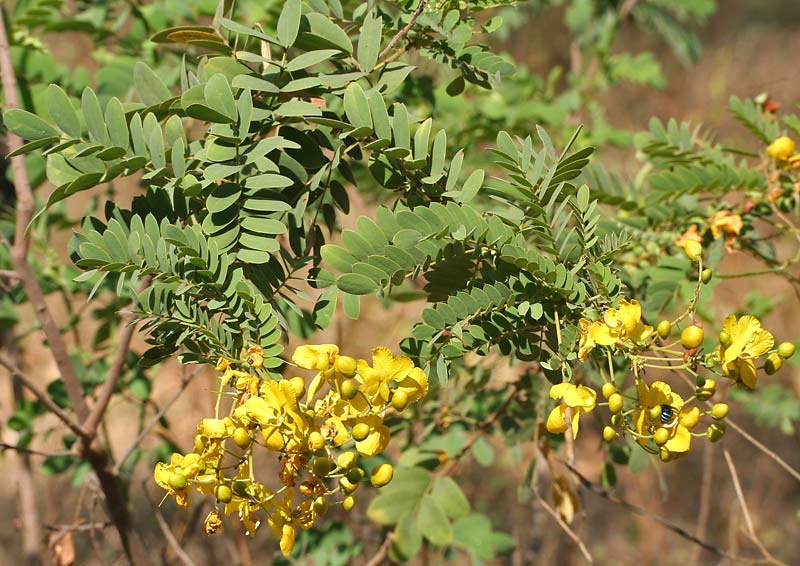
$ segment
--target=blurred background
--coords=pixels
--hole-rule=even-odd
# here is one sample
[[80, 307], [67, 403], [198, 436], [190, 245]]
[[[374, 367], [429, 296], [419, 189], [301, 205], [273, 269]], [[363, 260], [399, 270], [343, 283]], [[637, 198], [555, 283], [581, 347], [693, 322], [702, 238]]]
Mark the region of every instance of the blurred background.
[[[659, 37], [632, 26], [622, 26], [615, 49], [653, 52], [662, 65], [665, 81], [657, 88], [630, 82], [617, 84], [596, 96], [608, 124], [619, 130], [643, 130], [652, 116], [699, 122], [732, 145], [754, 143], [726, 108], [729, 96], [752, 97], [765, 93], [783, 106], [794, 108], [800, 99], [800, 3], [795, 0], [719, 0], [716, 12], [694, 29], [703, 47], [695, 62], [685, 61]], [[703, 513], [709, 515], [701, 538], [744, 556], [759, 556], [754, 544], [743, 535], [744, 521], [720, 446], [704, 442], [680, 463], [648, 467], [636, 475], [622, 468], [615, 494], [652, 515], [663, 516], [693, 534]], [[579, 551], [552, 519], [532, 502], [520, 502], [517, 493], [522, 468], [499, 439], [493, 439], [495, 465], [486, 469], [473, 462], [463, 465], [457, 479], [475, 508], [492, 516], [494, 528], [510, 533], [517, 541], [517, 549], [496, 564], [582, 564]], [[600, 564], [718, 564], [721, 560], [648, 517], [638, 514], [582, 489], [573, 527]], [[762, 541], [778, 559], [790, 564], [800, 564], [800, 484], [737, 434], [728, 434], [724, 442], [735, 458], [754, 526]], [[546, 77], [554, 67], [569, 68], [575, 64], [563, 6], [532, 10], [524, 4], [500, 10], [514, 24], [493, 40], [495, 50], [508, 53], [531, 74]], [[732, 417], [795, 468], [800, 468], [800, 401], [800, 370], [790, 366], [768, 380], [785, 385], [759, 398], [759, 405], [746, 411], [732, 403]], [[169, 503], [160, 512], [196, 564], [271, 564], [276, 545], [266, 531], [250, 541], [234, 526], [219, 538], [209, 539], [202, 534], [202, 519], [210, 508], [200, 503], [187, 512]], [[362, 302], [362, 318], [356, 322], [340, 317], [337, 326], [313, 337], [313, 342], [337, 342], [345, 353], [365, 357], [373, 344], [393, 345], [407, 335], [423, 303], [393, 304], [388, 310], [375, 299]], [[797, 338], [800, 303], [787, 285], [777, 278], [765, 277], [718, 285], [715, 291], [713, 309], [720, 319], [743, 303], [770, 310], [763, 322], [777, 337]], [[41, 518], [51, 534], [74, 521], [96, 489], [89, 481], [76, 488], [81, 473], [52, 476], [44, 471], [35, 474]], [[171, 430], [159, 430], [143, 445], [151, 448], [166, 439], [180, 447], [190, 447], [198, 417], [213, 412], [213, 371], [200, 371], [184, 394], [167, 412]], [[20, 564], [16, 491], [17, 456], [9, 451], [0, 455], [0, 564]], [[160, 537], [152, 505], [162, 496], [151, 480], [151, 469], [143, 462], [137, 467], [132, 496], [138, 523], [156, 540]], [[366, 500], [346, 520], [353, 533], [341, 530], [338, 547], [325, 548], [307, 563], [324, 564], [323, 557], [335, 557], [340, 548], [360, 545], [374, 549], [380, 542], [365, 516]], [[57, 60], [68, 67], [95, 70], [101, 65], [90, 57], [93, 47], [85, 35], [61, 35], [49, 46]], [[602, 464], [600, 422], [587, 421], [576, 446], [576, 467], [588, 478], [598, 478]], [[108, 433], [114, 453], [124, 452], [135, 435], [143, 415], [131, 405], [119, 400], [111, 410], [117, 417]], [[99, 506], [94, 510], [98, 528], [92, 533], [77, 531], [70, 541], [81, 555], [114, 560], [105, 551], [105, 515]], [[31, 339], [25, 343], [25, 363], [43, 386], [57, 374], [39, 340]], [[150, 398], [157, 407], [172, 397], [185, 371], [169, 362], [159, 369]], [[634, 147], [622, 145], [598, 154], [607, 168], [634, 174], [638, 169]], [[748, 268], [748, 262], [732, 253], [719, 268], [725, 272]], [[10, 383], [6, 379], [0, 405], [4, 422], [12, 411]], [[352, 198], [356, 213], [371, 214], [373, 198]], [[161, 549], [152, 563], [179, 563], [170, 549]], [[50, 244], [50, 253], [65, 251], [67, 233]], [[497, 369], [491, 385], [500, 388], [510, 370]], [[67, 306], [54, 299], [55, 315], [69, 317]], [[135, 182], [121, 188], [121, 193], [136, 194]], [[3, 441], [13, 441], [13, 431], [3, 429]], [[451, 563], [468, 563], [466, 556], [454, 555]], [[511, 104], [523, 108], [530, 102], [522, 97]], [[349, 560], [353, 564], [365, 563], [363, 555]], [[69, 548], [62, 548], [62, 557], [69, 557]], [[93, 321], [80, 322], [89, 330]], [[75, 214], [82, 204], [74, 200]]]

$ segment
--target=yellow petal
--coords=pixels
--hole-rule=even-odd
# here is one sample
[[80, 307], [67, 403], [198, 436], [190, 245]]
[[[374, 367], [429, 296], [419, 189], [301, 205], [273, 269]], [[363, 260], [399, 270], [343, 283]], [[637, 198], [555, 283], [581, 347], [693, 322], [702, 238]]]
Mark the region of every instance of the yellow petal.
[[399, 382], [398, 389], [404, 391], [408, 396], [409, 402], [415, 402], [424, 396], [428, 390], [428, 379], [422, 369], [415, 367], [409, 371], [407, 376]]
[[550, 392], [550, 396], [553, 400], [557, 400], [564, 397], [568, 391], [575, 388], [575, 385], [567, 382], [551, 385]]
[[685, 427], [678, 425], [676, 428], [675, 434], [661, 447], [661, 456], [662, 460], [670, 460], [680, 456], [688, 452], [690, 448], [691, 440], [691, 435]]
[[562, 404], [553, 408], [553, 409], [550, 413], [546, 422], [546, 428], [550, 433], [558, 434], [567, 430], [567, 424], [565, 418], [565, 414], [566, 406]]
[[589, 335], [594, 343], [607, 346], [615, 344], [619, 338], [619, 327], [616, 326], [612, 327], [604, 323], [598, 321], [593, 323], [589, 328]]
[[282, 526], [282, 532], [280, 540], [280, 550], [284, 556], [288, 556], [292, 551], [294, 547], [295, 543], [295, 529], [291, 525], [287, 524]]
[[638, 301], [634, 300], [630, 301], [622, 300], [619, 303], [618, 316], [621, 320], [627, 336], [631, 338], [641, 318], [641, 307]]
[[743, 360], [741, 359], [735, 362], [738, 369], [738, 380], [750, 389], [755, 389], [758, 379], [756, 366], [754, 361], [750, 359]]
[[679, 421], [682, 426], [690, 430], [694, 428], [698, 424], [700, 416], [700, 411], [698, 407], [694, 407], [690, 409], [681, 412]]

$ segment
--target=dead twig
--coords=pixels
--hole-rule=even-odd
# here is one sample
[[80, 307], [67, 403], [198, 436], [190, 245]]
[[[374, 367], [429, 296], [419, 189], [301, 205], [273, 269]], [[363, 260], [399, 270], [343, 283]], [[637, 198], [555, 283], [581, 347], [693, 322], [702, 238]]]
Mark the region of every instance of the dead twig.
[[578, 547], [586, 561], [590, 564], [594, 564], [594, 560], [588, 549], [580, 538], [566, 522], [560, 517], [559, 513], [542, 498], [537, 489], [532, 489], [533, 493], [537, 501], [548, 514], [550, 514], [564, 532]]
[[158, 525], [169, 547], [173, 550], [180, 561], [186, 566], [197, 566], [192, 559], [183, 549], [176, 539], [171, 531], [167, 522], [164, 518], [159, 508], [152, 500], [146, 492], [147, 487], [144, 483], [142, 488], [147, 498], [150, 503]]

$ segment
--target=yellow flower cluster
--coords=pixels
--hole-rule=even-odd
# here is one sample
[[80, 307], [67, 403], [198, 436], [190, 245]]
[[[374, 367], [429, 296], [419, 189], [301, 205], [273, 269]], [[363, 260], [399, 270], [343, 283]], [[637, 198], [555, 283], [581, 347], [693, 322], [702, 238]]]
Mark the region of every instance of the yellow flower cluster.
[[[197, 428], [194, 450], [187, 454], [173, 454], [169, 463], [158, 462], [154, 471], [155, 480], [179, 506], [189, 506], [191, 491], [216, 497], [218, 507], [205, 518], [204, 529], [208, 535], [223, 529], [220, 513], [226, 516], [237, 515], [251, 536], [265, 520], [279, 541], [281, 550], [286, 556], [293, 550], [297, 528], [307, 529], [333, 505], [340, 504], [348, 512], [356, 502], [352, 494], [367, 474], [359, 464], [359, 456], [375, 456], [384, 451], [389, 443], [390, 432], [383, 419], [387, 414], [401, 412], [426, 394], [428, 387], [427, 375], [406, 356], [394, 357], [386, 347], [373, 349], [371, 363], [340, 354], [336, 344], [300, 346], [291, 358], [298, 367], [317, 371], [306, 387], [306, 380], [298, 376], [276, 381], [258, 376], [264, 362], [263, 350], [256, 345], [245, 351], [248, 369], [235, 369], [232, 360], [220, 360], [216, 369], [221, 372], [219, 400], [230, 396], [231, 404], [227, 416], [202, 419]], [[270, 487], [256, 480], [252, 453], [259, 447], [274, 453], [279, 464], [278, 480]], [[370, 480], [375, 487], [382, 487], [391, 481], [394, 469], [388, 463], [372, 468]]]
[[[753, 389], [756, 385], [759, 369], [771, 374], [780, 369], [784, 360], [792, 356], [796, 347], [790, 342], [784, 342], [774, 349], [775, 341], [771, 333], [762, 328], [759, 319], [749, 315], [738, 317], [731, 315], [724, 320], [718, 346], [708, 355], [701, 353], [706, 334], [698, 323], [685, 326], [677, 340], [670, 343], [673, 325], [690, 315], [691, 309], [673, 323], [663, 319], [655, 330], [642, 321], [641, 307], [636, 300], [620, 300], [616, 308], [607, 309], [600, 320], [593, 322], [583, 318], [579, 322], [578, 358], [585, 361], [596, 346], [612, 346], [629, 359], [634, 380], [633, 386], [623, 391], [617, 390], [613, 373], [612, 350], [608, 350], [610, 377], [605, 377], [601, 395], [608, 401], [598, 403], [598, 393], [592, 387], [565, 382], [550, 387], [550, 397], [557, 402], [550, 412], [545, 424], [547, 430], [556, 435], [570, 430], [574, 439], [578, 434], [580, 417], [593, 411], [599, 405], [607, 405], [611, 415], [610, 422], [603, 430], [603, 438], [609, 442], [620, 436], [631, 436], [641, 446], [667, 462], [682, 457], [690, 451], [693, 437], [706, 437], [714, 443], [724, 436], [728, 406], [723, 403], [709, 404], [710, 409], [703, 411], [698, 403], [708, 401], [716, 392], [716, 380], [697, 373], [700, 367], [734, 381], [735, 385]], [[685, 399], [664, 380], [649, 381], [644, 378], [650, 369], [669, 372], [684, 372], [697, 382], [693, 395]], [[703, 432], [694, 432], [704, 414], [713, 419]], [[765, 358], [762, 366], [756, 366], [759, 358]], [[701, 277], [698, 286], [708, 280]], [[604, 362], [599, 372], [604, 375]]]
[[800, 161], [800, 154], [795, 153], [795, 142], [790, 138], [786, 136], [781, 136], [772, 141], [774, 142], [767, 147], [767, 154], [780, 164], [787, 164], [794, 165]]

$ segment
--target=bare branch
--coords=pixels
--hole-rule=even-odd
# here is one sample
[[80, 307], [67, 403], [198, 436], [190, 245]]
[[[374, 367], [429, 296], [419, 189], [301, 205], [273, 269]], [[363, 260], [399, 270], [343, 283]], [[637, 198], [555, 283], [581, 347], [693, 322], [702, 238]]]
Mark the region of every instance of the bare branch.
[[560, 517], [559, 513], [542, 498], [537, 489], [533, 489], [533, 494], [538, 502], [546, 512], [551, 515], [560, 527], [575, 543], [579, 548], [583, 556], [589, 564], [594, 564], [594, 559], [583, 542], [568, 524]]
[[150, 498], [146, 491], [146, 483], [142, 488], [151, 504], [158, 526], [171, 549], [174, 551], [180, 561], [186, 566], [197, 566], [191, 558], [183, 549], [174, 536], [170, 529], [159, 508]]
[[391, 548], [392, 539], [393, 537], [391, 532], [386, 535], [386, 536], [383, 542], [378, 550], [374, 556], [367, 562], [365, 566], [380, 566], [387, 560], [389, 552]]
[[381, 52], [379, 56], [379, 60], [382, 60], [394, 47], [413, 27], [424, 10], [424, 9], [429, 0], [420, 0], [419, 4], [408, 23], [391, 39], [389, 43]]

